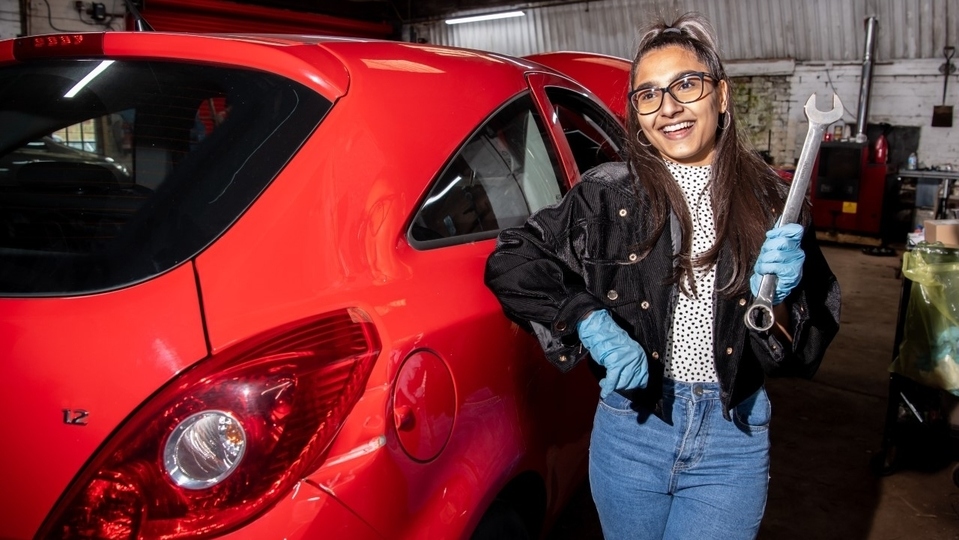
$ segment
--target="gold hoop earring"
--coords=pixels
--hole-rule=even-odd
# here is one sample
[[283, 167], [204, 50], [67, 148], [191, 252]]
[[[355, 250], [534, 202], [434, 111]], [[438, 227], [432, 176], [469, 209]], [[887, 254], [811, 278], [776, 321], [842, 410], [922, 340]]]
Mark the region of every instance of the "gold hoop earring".
[[642, 135], [642, 130], [638, 130], [635, 138], [636, 138], [638, 144], [643, 147], [651, 147], [652, 145], [653, 144], [649, 143], [644, 144], [640, 139], [640, 135]]

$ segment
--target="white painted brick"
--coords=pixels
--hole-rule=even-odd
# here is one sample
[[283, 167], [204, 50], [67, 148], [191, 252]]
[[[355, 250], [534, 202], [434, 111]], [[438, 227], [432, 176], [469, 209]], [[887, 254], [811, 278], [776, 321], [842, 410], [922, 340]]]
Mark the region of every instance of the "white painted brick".
[[[935, 128], [931, 126], [932, 107], [942, 103], [943, 76], [937, 73], [942, 60], [923, 59], [882, 63], [874, 66], [867, 123], [885, 122], [899, 126], [920, 126], [919, 153], [924, 164], [929, 165], [951, 164], [959, 167], [959, 128]], [[791, 163], [797, 158], [805, 135], [807, 123], [801, 107], [813, 92], [823, 95], [820, 107], [829, 107], [824, 98], [835, 90], [847, 110], [842, 120], [850, 125], [856, 123], [862, 66], [856, 63], [834, 63], [828, 71], [823, 63], [796, 63], [788, 79], [788, 89], [776, 85], [774, 76], [762, 75], [767, 71], [772, 71], [765, 62], [745, 63], [737, 63], [737, 74], [752, 76], [750, 87], [754, 93], [774, 101], [773, 112], [778, 118], [769, 125], [775, 131], [772, 138], [773, 153], [778, 163]], [[959, 111], [959, 76], [953, 74], [949, 81], [946, 103], [955, 105]]]

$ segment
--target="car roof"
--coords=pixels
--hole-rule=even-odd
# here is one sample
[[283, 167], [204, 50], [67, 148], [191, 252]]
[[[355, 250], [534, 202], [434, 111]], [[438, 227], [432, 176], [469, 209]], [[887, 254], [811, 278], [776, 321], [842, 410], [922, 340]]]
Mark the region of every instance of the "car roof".
[[[431, 45], [372, 39], [314, 35], [250, 34], [205, 34], [174, 32], [107, 32], [99, 33], [50, 34], [0, 41], [0, 65], [15, 59], [43, 57], [48, 58], [88, 56], [133, 57], [160, 60], [191, 60], [258, 69], [273, 72], [292, 79], [316, 90], [332, 101], [347, 92], [351, 74], [363, 71], [405, 71], [411, 74], [448, 73], [454, 75], [466, 71], [525, 71], [542, 67], [524, 60], [490, 52]], [[66, 37], [84, 39], [88, 46], [78, 53], [63, 47], [47, 47], [37, 54], [24, 55], [24, 45], [61, 40]], [[102, 44], [97, 54], [89, 45], [95, 42]], [[416, 61], [408, 60], [410, 54], [419, 57]]]
[[[100, 43], [99, 54], [113, 58], [126, 56], [141, 59], [204, 62], [257, 69], [287, 77], [315, 90], [334, 103], [348, 93], [351, 83], [361, 81], [383, 93], [384, 100], [396, 94], [401, 83], [414, 90], [422, 101], [433, 103], [469, 103], [475, 109], [482, 109], [501, 102], [525, 89], [525, 74], [534, 71], [554, 73], [595, 92], [605, 85], [597, 70], [590, 80], [581, 80], [572, 73], [576, 65], [588, 65], [588, 57], [602, 56], [589, 53], [577, 53], [576, 62], [551, 63], [543, 60], [546, 56], [520, 58], [492, 52], [436, 45], [351, 37], [292, 34], [149, 32], [113, 32], [43, 35], [0, 41], [0, 64], [22, 58], [23, 44], [50, 42], [75, 37], [86, 38], [86, 44]], [[81, 56], [61, 47], [49, 47], [39, 56], [50, 57]], [[621, 112], [608, 96], [600, 94], [599, 99], [621, 117]], [[85, 51], [86, 56], [96, 58], [89, 47]], [[567, 53], [556, 58], [569, 58]]]

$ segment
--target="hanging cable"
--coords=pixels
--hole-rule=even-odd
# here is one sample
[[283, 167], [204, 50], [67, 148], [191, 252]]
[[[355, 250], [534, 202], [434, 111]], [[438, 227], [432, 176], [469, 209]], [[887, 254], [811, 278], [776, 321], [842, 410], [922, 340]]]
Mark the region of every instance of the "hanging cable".
[[51, 8], [48, 0], [43, 0], [46, 5], [47, 9], [47, 17], [50, 28], [56, 31], [61, 32], [68, 32], [69, 30], [62, 29], [55, 26], [52, 21], [52, 17]]

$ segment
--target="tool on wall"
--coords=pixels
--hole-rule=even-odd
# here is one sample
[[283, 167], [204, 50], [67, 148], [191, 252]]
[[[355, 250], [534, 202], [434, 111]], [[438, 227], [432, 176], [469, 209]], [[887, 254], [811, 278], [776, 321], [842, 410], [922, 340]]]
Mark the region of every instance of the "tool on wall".
[[[810, 181], [823, 136], [828, 126], [840, 120], [844, 112], [843, 106], [837, 94], [832, 95], [832, 109], [827, 111], [818, 110], [816, 103], [816, 94], [812, 94], [803, 107], [809, 123], [807, 132], [782, 213], [776, 225], [780, 226], [797, 222], [804, 201], [809, 190]], [[775, 293], [777, 282], [777, 275], [767, 274], [762, 277], [757, 297], [754, 302], [747, 310], [744, 320], [747, 327], [756, 331], [765, 331], [771, 329], [775, 321], [772, 306], [772, 299]]]
[[942, 105], [938, 105], [934, 106], [932, 121], [932, 127], [952, 127], [953, 109], [953, 105], [946, 105], [947, 87], [950, 75], [955, 72], [956, 67], [951, 61], [956, 49], [951, 46], [946, 46], [943, 51], [946, 61], [938, 70], [944, 74], [943, 101]]

